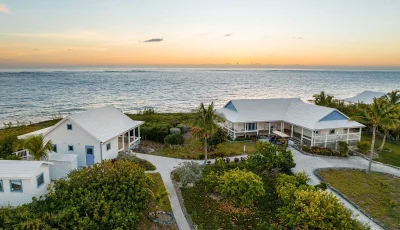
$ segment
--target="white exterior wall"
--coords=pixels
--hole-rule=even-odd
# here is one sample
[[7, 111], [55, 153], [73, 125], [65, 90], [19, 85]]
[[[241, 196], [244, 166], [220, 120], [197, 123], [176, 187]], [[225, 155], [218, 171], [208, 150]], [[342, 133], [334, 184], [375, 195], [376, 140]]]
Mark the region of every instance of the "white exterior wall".
[[[4, 179], [0, 178], [3, 182], [3, 188], [4, 186], [3, 192], [0, 192], [0, 206], [8, 206], [6, 205], [16, 206], [31, 202], [33, 197], [39, 198], [47, 193], [47, 188], [50, 183], [50, 172], [49, 165], [43, 163], [41, 166], [32, 177], [31, 179], [24, 179], [20, 181], [22, 181], [22, 188], [23, 192], [11, 192], [10, 187], [10, 180], [21, 180], [17, 178], [13, 179]], [[43, 171], [44, 178], [44, 184], [38, 188], [37, 185], [36, 177], [40, 175]]]
[[[115, 159], [118, 155], [118, 137], [119, 136], [115, 137], [109, 141], [106, 142], [102, 144], [102, 152], [103, 160], [110, 159]], [[107, 149], [106, 147], [108, 143], [111, 143], [111, 149], [107, 151]]]
[[61, 161], [49, 161], [55, 164], [50, 166], [50, 175], [52, 180], [57, 180], [66, 177], [67, 175], [70, 171], [78, 169], [78, 165], [77, 158], [75, 158], [75, 160], [71, 162]]
[[[94, 146], [94, 159], [95, 163], [101, 163], [100, 142], [96, 141], [93, 137], [80, 128], [74, 123], [72, 123], [67, 119], [44, 137], [47, 140], [52, 140], [53, 144], [57, 144], [57, 152], [59, 153], [78, 154], [78, 166], [86, 166], [86, 146]], [[68, 151], [68, 145], [74, 145], [74, 151]], [[67, 130], [67, 124], [72, 124], [72, 130]]]

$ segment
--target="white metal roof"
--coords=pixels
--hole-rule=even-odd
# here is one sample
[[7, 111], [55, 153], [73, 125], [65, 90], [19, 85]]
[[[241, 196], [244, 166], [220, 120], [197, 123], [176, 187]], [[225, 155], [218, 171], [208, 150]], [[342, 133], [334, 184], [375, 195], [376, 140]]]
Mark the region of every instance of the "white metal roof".
[[[300, 98], [282, 98], [280, 99], [254, 99], [234, 100], [230, 101], [236, 109], [236, 111], [225, 107], [217, 111], [221, 113], [226, 117], [226, 119], [232, 122], [258, 122], [281, 121], [290, 123], [313, 130], [313, 129], [344, 128], [363, 127], [365, 126], [357, 122], [351, 121], [343, 114], [335, 109], [316, 105], [303, 102]], [[347, 118], [346, 120], [319, 121], [330, 114], [335, 111], [336, 111]]]
[[35, 161], [13, 160], [0, 160], [0, 179], [29, 179], [33, 176], [37, 176], [36, 173], [37, 171], [41, 166], [43, 164], [49, 165], [54, 163], [43, 161]]
[[290, 136], [286, 134], [279, 131], [273, 131], [273, 133], [279, 136], [284, 138], [288, 138]]
[[358, 103], [362, 102], [366, 104], [372, 104], [373, 102], [373, 98], [379, 98], [385, 95], [387, 93], [372, 91], [365, 91], [353, 97], [343, 99], [344, 101], [354, 103]]
[[48, 130], [43, 134], [46, 135], [52, 131], [56, 127], [61, 124], [66, 120], [68, 120], [77, 125], [82, 129], [99, 141], [104, 142], [109, 140], [123, 133], [144, 123], [143, 121], [137, 121], [133, 120], [112, 105], [109, 105], [79, 113], [68, 116]]
[[18, 136], [18, 139], [23, 139], [29, 136], [31, 136], [40, 135], [45, 133], [53, 127], [54, 126], [50, 126], [50, 127], [45, 128], [29, 133]]
[[71, 154], [57, 153], [53, 153], [49, 155], [49, 161], [67, 162], [72, 162], [76, 159], [78, 155], [76, 154]]

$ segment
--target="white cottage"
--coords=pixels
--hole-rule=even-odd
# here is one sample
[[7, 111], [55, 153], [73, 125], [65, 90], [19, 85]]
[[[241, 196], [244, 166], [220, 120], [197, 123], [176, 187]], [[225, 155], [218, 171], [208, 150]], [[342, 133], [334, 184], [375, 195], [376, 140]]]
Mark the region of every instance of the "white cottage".
[[383, 92], [369, 91], [363, 91], [363, 92], [356, 95], [352, 97], [343, 99], [344, 102], [355, 104], [361, 103], [368, 104], [372, 104], [374, 98], [378, 98], [382, 97], [386, 95], [387, 94]]
[[33, 197], [39, 198], [47, 193], [47, 188], [50, 183], [50, 168], [51, 162], [39, 161], [29, 161], [7, 160], [0, 160], [0, 206], [5, 206], [9, 205], [14, 206], [20, 205], [31, 202]]
[[119, 151], [123, 151], [128, 150], [136, 146], [140, 143], [140, 126], [144, 122], [133, 120], [111, 105], [67, 116], [54, 126], [20, 136], [17, 138], [22, 139], [30, 135], [43, 135], [46, 141], [51, 140], [54, 146], [54, 152], [62, 154], [73, 154], [77, 155], [78, 166], [88, 166], [97, 163], [101, 163], [103, 160], [116, 158]]
[[361, 129], [365, 126], [357, 122], [351, 121], [346, 115], [335, 109], [307, 103], [298, 98], [279, 98], [277, 99], [255, 99], [233, 100], [229, 101], [224, 107], [217, 111], [225, 115], [226, 121], [222, 126], [233, 139], [240, 136], [263, 135], [271, 135], [273, 131], [279, 131], [287, 135], [298, 143], [314, 146], [329, 147], [334, 147], [338, 141], [344, 141], [352, 145], [361, 138]]

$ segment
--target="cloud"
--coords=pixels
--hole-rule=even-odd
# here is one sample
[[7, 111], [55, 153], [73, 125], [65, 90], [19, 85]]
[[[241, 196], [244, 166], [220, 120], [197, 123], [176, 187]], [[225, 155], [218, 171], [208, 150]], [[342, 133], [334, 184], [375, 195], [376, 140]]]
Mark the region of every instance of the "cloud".
[[223, 36], [228, 37], [232, 35], [233, 34], [226, 34]]
[[163, 38], [153, 38], [151, 39], [143, 41], [145, 42], [159, 42], [163, 41]]
[[11, 12], [5, 4], [0, 4], [0, 13], [10, 14]]

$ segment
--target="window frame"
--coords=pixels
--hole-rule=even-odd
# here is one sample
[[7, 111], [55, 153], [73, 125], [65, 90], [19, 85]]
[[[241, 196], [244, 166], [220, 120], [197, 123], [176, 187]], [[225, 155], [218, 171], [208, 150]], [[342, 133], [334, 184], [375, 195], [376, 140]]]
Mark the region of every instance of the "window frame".
[[[9, 180], [10, 184], [10, 192], [21, 193], [23, 193], [23, 185], [22, 180]], [[21, 190], [14, 190], [13, 192], [12, 187], [12, 183], [14, 182], [20, 182], [21, 184]]]
[[111, 142], [110, 142], [106, 144], [106, 149], [107, 151], [111, 150]]
[[[43, 172], [41, 173], [37, 176], [36, 175], [37, 188], [38, 188], [44, 185], [45, 183], [44, 173]], [[43, 177], [43, 183], [39, 185], [38, 182], [39, 177]]]
[[67, 130], [73, 130], [72, 124], [67, 124]]
[[53, 152], [57, 153], [58, 152], [57, 145], [58, 144], [53, 144]]
[[0, 180], [0, 186], [1, 184], [0, 192], [4, 192], [4, 187], [3, 180]]
[[[68, 145], [68, 151], [73, 152], [74, 150], [74, 145]], [[72, 147], [71, 149], [69, 148]]]

